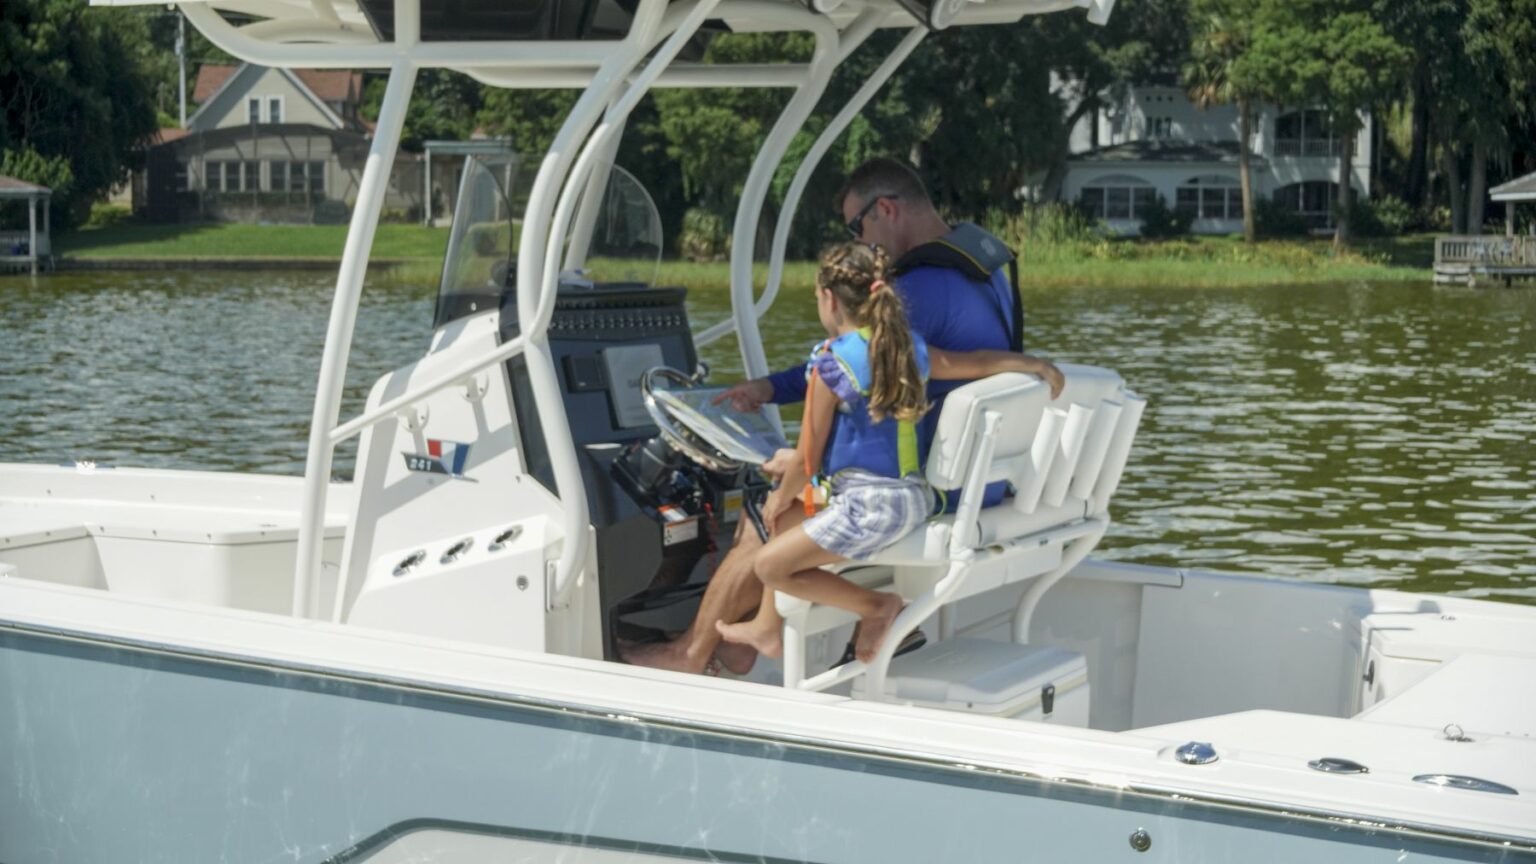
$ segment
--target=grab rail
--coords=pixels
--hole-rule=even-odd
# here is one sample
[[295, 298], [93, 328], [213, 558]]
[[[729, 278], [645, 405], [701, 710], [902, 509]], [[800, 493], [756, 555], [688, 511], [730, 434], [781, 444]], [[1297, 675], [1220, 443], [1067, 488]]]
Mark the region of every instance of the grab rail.
[[[311, 424], [292, 605], [296, 618], [311, 615], [321, 556], [320, 532], [335, 446], [417, 401], [512, 356], [524, 354], [535, 401], [559, 405], [561, 394], [545, 331], [555, 307], [560, 234], [551, 234], [549, 221], [558, 205], [567, 224], [592, 157], [584, 158], [575, 177], [570, 176], [577, 143], [588, 138], [606, 105], [614, 118], [630, 111], [721, 0], [669, 6], [667, 0], [640, 0], [625, 39], [618, 43], [541, 43], [512, 58], [485, 43], [422, 43], [419, 1], [394, 0], [395, 39], [389, 43], [328, 45], [318, 53], [305, 44], [271, 44], [223, 19], [207, 5], [179, 4], [185, 13], [219, 47], [247, 61], [272, 66], [358, 67], [390, 66], [391, 74], [355, 206], [335, 292]], [[520, 242], [518, 284], [541, 287], [518, 295], [522, 335], [480, 358], [468, 361], [345, 423], [339, 423], [340, 400], [362, 282], [386, 184], [418, 68], [435, 66], [546, 70], [599, 64], [590, 85], [574, 106], [543, 161], [530, 194]], [[799, 9], [797, 25], [815, 36], [815, 48], [797, 89], [757, 155], [737, 214], [736, 237], [754, 235], [773, 171], [819, 99], [838, 64], [885, 19], [885, 13], [864, 12], [841, 34], [829, 18]], [[565, 516], [566, 541], [551, 578], [549, 597], [555, 602], [564, 597], [584, 561], [589, 513], [567, 418], [559, 411], [544, 411], [539, 414]], [[750, 243], [737, 242], [732, 261], [734, 301], [744, 291], [748, 302], [735, 304], [738, 323], [752, 312]], [[726, 0], [734, 16], [749, 20], [758, 12], [782, 23], [787, 11], [781, 4], [754, 0]], [[761, 339], [755, 332], [743, 340], [743, 356], [750, 370], [766, 371]], [[338, 39], [363, 41], [329, 16], [319, 15], [312, 29]], [[658, 31], [671, 35], [637, 79], [631, 72], [657, 46]], [[605, 123], [583, 154], [591, 154], [613, 127]], [[332, 616], [339, 614], [344, 592], [339, 585]], [[611, 103], [627, 83], [620, 105]]]

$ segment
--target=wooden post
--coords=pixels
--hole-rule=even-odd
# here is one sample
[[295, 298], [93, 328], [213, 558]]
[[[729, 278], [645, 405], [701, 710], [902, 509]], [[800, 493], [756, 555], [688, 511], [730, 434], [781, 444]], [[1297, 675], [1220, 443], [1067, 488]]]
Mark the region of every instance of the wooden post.
[[29, 245], [28, 249], [31, 274], [35, 276], [37, 272], [37, 268], [36, 219], [36, 196], [28, 196], [29, 229]]
[[424, 224], [430, 228], [433, 224], [432, 201], [431, 170], [432, 150], [429, 146], [425, 148], [424, 173]]
[[[50, 212], [51, 196], [43, 197], [43, 235], [45, 239], [51, 238], [51, 227]], [[49, 240], [48, 265], [48, 270], [53, 271], [53, 257], [51, 249], [51, 240]]]

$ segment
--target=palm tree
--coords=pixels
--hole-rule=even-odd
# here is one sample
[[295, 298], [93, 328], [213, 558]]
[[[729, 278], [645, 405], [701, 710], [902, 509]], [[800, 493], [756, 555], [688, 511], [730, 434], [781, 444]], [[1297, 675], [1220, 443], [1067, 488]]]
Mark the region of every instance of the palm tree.
[[1244, 240], [1252, 244], [1256, 237], [1254, 214], [1250, 147], [1253, 95], [1235, 81], [1234, 66], [1249, 47], [1248, 20], [1240, 8], [1241, 0], [1194, 0], [1190, 12], [1191, 39], [1190, 56], [1182, 72], [1187, 94], [1196, 107], [1204, 110], [1214, 105], [1235, 104], [1239, 115], [1239, 160]]

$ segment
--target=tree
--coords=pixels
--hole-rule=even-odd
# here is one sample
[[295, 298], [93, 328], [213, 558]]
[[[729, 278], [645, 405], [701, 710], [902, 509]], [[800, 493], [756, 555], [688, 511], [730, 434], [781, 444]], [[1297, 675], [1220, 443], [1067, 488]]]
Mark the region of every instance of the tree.
[[[400, 145], [407, 150], [420, 150], [424, 142], [430, 140], [459, 140], [469, 138], [476, 128], [477, 115], [482, 103], [482, 87], [467, 76], [448, 70], [427, 68], [418, 72], [403, 125]], [[365, 86], [359, 113], [367, 120], [376, 121], [388, 83], [388, 75], [372, 77]]]
[[1117, 7], [1105, 26], [1094, 25], [1078, 14], [1060, 13], [1031, 16], [1017, 26], [1025, 37], [1015, 51], [1043, 69], [1057, 110], [1032, 118], [1033, 122], [1047, 125], [1055, 139], [1042, 189], [1042, 199], [1057, 200], [1064, 180], [1072, 130], [1080, 120], [1095, 113], [1105, 100], [1160, 71], [1179, 69], [1183, 64], [1188, 45], [1187, 0], [1146, 0]]
[[1241, 77], [1239, 62], [1250, 48], [1254, 0], [1194, 0], [1190, 12], [1190, 56], [1184, 67], [1183, 76], [1188, 96], [1201, 111], [1218, 104], [1236, 104], [1239, 117], [1239, 167], [1245, 242], [1252, 243], [1256, 240], [1252, 180], [1251, 149], [1252, 105], [1263, 96], [1258, 84]]
[[1344, 141], [1339, 156], [1338, 206], [1335, 248], [1346, 246], [1352, 199], [1351, 169], [1357, 136], [1363, 127], [1363, 115], [1396, 96], [1409, 53], [1357, 2], [1333, 2], [1329, 0], [1262, 0], [1257, 9], [1251, 49], [1239, 64], [1239, 74], [1287, 104], [1321, 106], [1326, 110], [1334, 137]]
[[63, 195], [54, 196], [55, 223], [65, 226], [77, 224], [89, 215], [90, 205], [125, 180], [157, 126], [151, 79], [144, 66], [149, 39], [143, 17], [115, 10], [95, 9], [74, 0], [7, 0], [0, 8], [0, 154], [5, 154], [9, 164], [56, 165], [59, 159], [67, 160], [70, 180]]

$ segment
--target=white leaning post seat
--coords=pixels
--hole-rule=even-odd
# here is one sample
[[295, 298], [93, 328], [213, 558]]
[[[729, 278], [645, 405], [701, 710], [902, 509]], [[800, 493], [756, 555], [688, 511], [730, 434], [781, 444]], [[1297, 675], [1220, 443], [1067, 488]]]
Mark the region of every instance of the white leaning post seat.
[[[940, 515], [864, 564], [877, 565], [844, 573], [869, 587], [896, 592], [908, 602], [872, 663], [855, 661], [808, 678], [805, 670], [807, 638], [853, 620], [851, 613], [777, 593], [774, 601], [784, 618], [784, 686], [818, 691], [865, 673], [864, 693], [884, 694], [886, 673], [896, 645], [924, 620], [961, 599], [1005, 585], [1031, 580], [1014, 617], [1014, 641], [1027, 643], [1031, 617], [1042, 595], [1094, 548], [1108, 527], [1108, 503], [1119, 483], [1145, 404], [1113, 371], [1097, 367], [1062, 364], [1067, 386], [1057, 400], [1050, 400], [1048, 385], [1033, 376], [1011, 373], [974, 381], [947, 396], [928, 457], [926, 477], [935, 489], [963, 489], [954, 515]], [[981, 510], [985, 485], [1002, 479], [1010, 482], [1015, 493], [997, 506]], [[948, 637], [945, 616], [941, 616], [939, 639]]]

